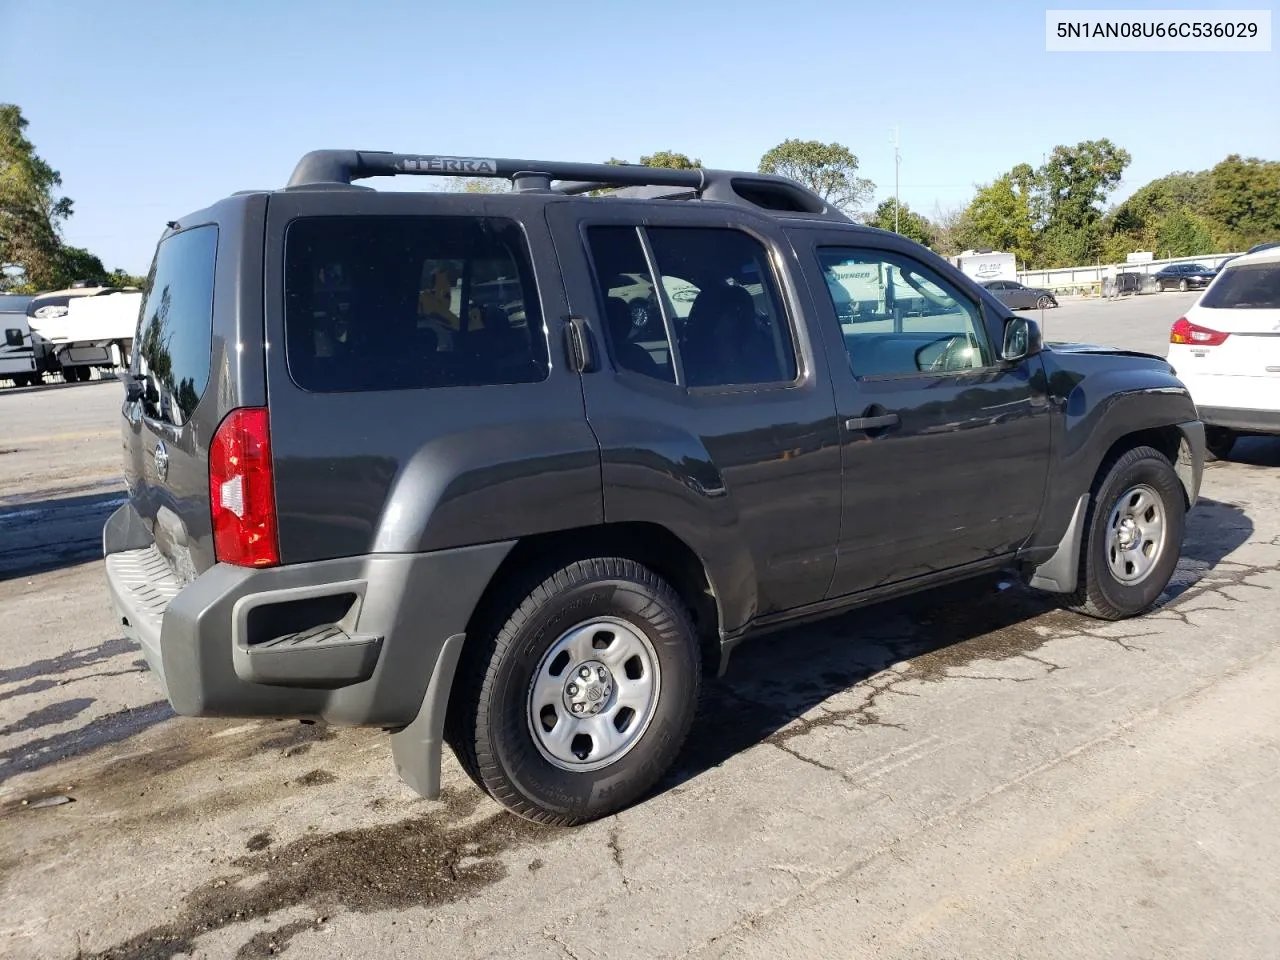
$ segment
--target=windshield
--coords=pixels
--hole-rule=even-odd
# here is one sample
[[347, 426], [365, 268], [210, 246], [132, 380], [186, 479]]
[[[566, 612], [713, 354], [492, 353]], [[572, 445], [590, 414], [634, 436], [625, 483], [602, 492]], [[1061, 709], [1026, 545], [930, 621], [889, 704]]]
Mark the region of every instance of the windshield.
[[1280, 309], [1280, 262], [1233, 265], [1219, 275], [1203, 298], [1200, 305], [1207, 308], [1266, 309]]

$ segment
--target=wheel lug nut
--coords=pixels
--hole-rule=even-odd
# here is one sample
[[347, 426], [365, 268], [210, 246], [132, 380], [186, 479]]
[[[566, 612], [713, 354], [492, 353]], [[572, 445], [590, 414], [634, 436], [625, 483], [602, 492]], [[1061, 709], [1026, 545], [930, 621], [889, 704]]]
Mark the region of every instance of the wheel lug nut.
[[574, 703], [573, 708], [574, 712], [578, 713], [582, 712], [584, 708], [583, 704], [579, 703]]
[[590, 668], [584, 667], [579, 671], [579, 676], [583, 679], [589, 679], [591, 674], [590, 673]]
[[578, 688], [576, 684], [570, 683], [567, 688], [567, 691], [570, 696], [576, 695], [578, 692]]

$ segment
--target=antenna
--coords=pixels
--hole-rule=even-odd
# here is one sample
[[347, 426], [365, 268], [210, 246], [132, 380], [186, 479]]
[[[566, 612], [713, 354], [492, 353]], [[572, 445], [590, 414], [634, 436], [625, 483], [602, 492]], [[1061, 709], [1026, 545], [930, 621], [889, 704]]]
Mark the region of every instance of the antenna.
[[899, 169], [901, 160], [900, 153], [899, 128], [896, 125], [891, 131], [892, 137], [890, 141], [894, 148], [895, 172], [894, 217], [894, 233], [899, 232], [899, 210], [900, 206], [899, 195]]

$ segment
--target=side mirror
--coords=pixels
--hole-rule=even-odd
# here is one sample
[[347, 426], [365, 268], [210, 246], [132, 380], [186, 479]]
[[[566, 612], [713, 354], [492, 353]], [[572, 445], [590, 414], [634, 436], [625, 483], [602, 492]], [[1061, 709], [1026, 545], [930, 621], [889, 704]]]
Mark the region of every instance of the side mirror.
[[1015, 315], [1006, 321], [1001, 356], [1005, 362], [1016, 362], [1033, 356], [1041, 352], [1043, 346], [1042, 335], [1038, 324], [1035, 320]]

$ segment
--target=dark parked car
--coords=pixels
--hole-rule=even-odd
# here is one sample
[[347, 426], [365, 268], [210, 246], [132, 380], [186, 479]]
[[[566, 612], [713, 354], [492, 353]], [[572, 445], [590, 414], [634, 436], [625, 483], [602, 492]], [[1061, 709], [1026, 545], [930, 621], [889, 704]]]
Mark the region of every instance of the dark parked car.
[[1257, 244], [1249, 248], [1250, 249], [1246, 252], [1251, 254], [1261, 251], [1274, 248], [1280, 246], [1280, 241], [1270, 241]]
[[1023, 309], [1058, 307], [1058, 302], [1051, 292], [1044, 289], [1027, 287], [1015, 281], [996, 280], [982, 283], [981, 285], [1007, 307], [1014, 310]]
[[[302, 159], [285, 190], [238, 193], [172, 222], [157, 246], [121, 412], [128, 500], [108, 520], [102, 537], [116, 621], [141, 649], [180, 715], [290, 717], [388, 729], [398, 773], [425, 797], [439, 794], [442, 743], [448, 741], [476, 783], [520, 816], [563, 825], [605, 816], [641, 799], [672, 765], [693, 722], [704, 670], [720, 671], [745, 637], [943, 583], [1012, 569], [1092, 617], [1119, 619], [1148, 611], [1169, 581], [1201, 479], [1204, 437], [1193, 403], [1165, 360], [1127, 351], [1042, 344], [1040, 331], [938, 256], [897, 234], [860, 226], [793, 181], [751, 173], [320, 150]], [[350, 185], [355, 178], [411, 173], [511, 178], [516, 189], [503, 195], [374, 191]], [[841, 318], [836, 302], [859, 302], [857, 319]]]
[[1173, 264], [1165, 266], [1154, 274], [1154, 278], [1157, 290], [1162, 291], [1172, 288], [1184, 291], [1206, 287], [1216, 275], [1214, 270], [1197, 263], [1191, 264]]

